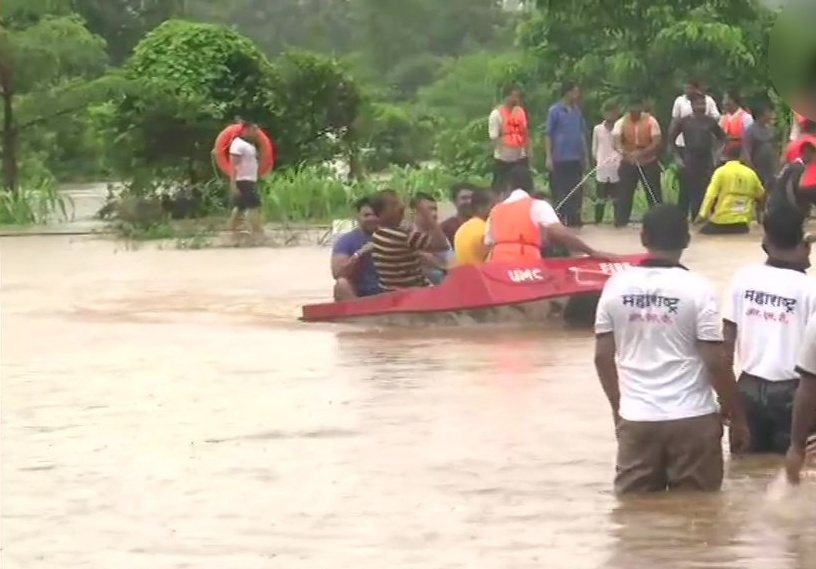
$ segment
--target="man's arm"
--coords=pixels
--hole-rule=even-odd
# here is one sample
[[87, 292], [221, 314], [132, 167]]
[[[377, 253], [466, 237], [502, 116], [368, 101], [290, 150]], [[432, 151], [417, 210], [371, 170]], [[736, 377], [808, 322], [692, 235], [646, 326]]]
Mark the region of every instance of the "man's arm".
[[748, 166], [753, 167], [752, 158], [754, 151], [754, 142], [755, 144], [753, 133], [754, 132], [752, 128], [747, 128], [743, 140], [741, 157], [741, 161]]
[[680, 148], [677, 144], [677, 140], [682, 130], [683, 124], [683, 118], [673, 118], [670, 124], [668, 135], [670, 149], [673, 155], [678, 162], [678, 163], [682, 163], [682, 156]]
[[723, 316], [723, 336], [726, 360], [726, 364], [733, 370], [736, 351], [736, 344], [738, 336], [737, 314], [741, 313], [742, 307], [742, 290], [737, 283], [738, 279], [736, 275], [732, 280], [729, 288], [728, 297], [728, 301]]
[[498, 144], [501, 138], [502, 123], [500, 114], [497, 108], [492, 110], [488, 119], [488, 130], [489, 138], [494, 145]]
[[342, 235], [333, 246], [330, 264], [332, 276], [335, 280], [341, 278], [349, 278], [353, 273], [358, 264], [363, 253], [353, 249], [353, 243]]
[[711, 214], [711, 210], [719, 194], [722, 183], [722, 173], [720, 169], [717, 169], [713, 174], [705, 194], [704, 199], [699, 212], [695, 213], [696, 218], [706, 218]]
[[621, 139], [623, 127], [623, 119], [618, 119], [613, 126], [612, 133], [612, 141], [613, 147], [623, 158], [624, 154]]
[[696, 335], [698, 351], [708, 372], [711, 384], [717, 394], [724, 413], [730, 420], [733, 428], [737, 426], [742, 427], [746, 424], [745, 416], [732, 366], [729, 362], [724, 345], [720, 319], [717, 304], [717, 294], [713, 287], [709, 288], [701, 297], [697, 306], [697, 316]]
[[722, 117], [715, 100], [709, 95], [706, 95], [706, 108], [707, 114], [713, 118], [718, 121]]
[[594, 163], [598, 166], [598, 155], [599, 141], [597, 133], [597, 127], [592, 129], [591, 144], [591, 156]]
[[619, 419], [619, 410], [620, 396], [618, 372], [615, 360], [616, 354], [616, 345], [614, 335], [614, 324], [609, 308], [611, 293], [610, 280], [605, 285], [596, 311], [595, 326], [595, 348], [594, 363], [599, 381], [612, 410], [613, 418], [616, 425]]
[[651, 140], [649, 146], [644, 149], [641, 153], [647, 156], [657, 156], [659, 147], [662, 141], [662, 134], [660, 125], [656, 118], [650, 115], [651, 131]]
[[585, 254], [591, 256], [604, 256], [592, 248], [576, 235], [561, 223], [554, 209], [548, 202], [541, 200], [535, 200], [533, 204], [532, 214], [535, 221], [541, 229], [542, 238], [545, 243], [552, 241], [566, 248], [570, 251]]
[[242, 158], [241, 150], [233, 143], [230, 148], [230, 170], [229, 175], [230, 187], [232, 191], [237, 191], [236, 179], [237, 177], [237, 171], [240, 165]]

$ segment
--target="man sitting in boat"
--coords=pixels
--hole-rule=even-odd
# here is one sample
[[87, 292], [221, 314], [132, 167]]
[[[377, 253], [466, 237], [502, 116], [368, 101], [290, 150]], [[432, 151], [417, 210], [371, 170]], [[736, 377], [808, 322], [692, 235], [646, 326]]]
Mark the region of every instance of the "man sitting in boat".
[[417, 203], [414, 222], [416, 227], [423, 227], [424, 232], [403, 224], [405, 207], [394, 190], [384, 190], [377, 193], [372, 200], [372, 208], [379, 221], [379, 226], [372, 236], [372, 258], [379, 277], [380, 288], [385, 291], [427, 286], [431, 284], [424, 274], [422, 252], [439, 252], [445, 250], [450, 246], [438, 222], [436, 213], [426, 201]]
[[524, 188], [527, 173], [513, 169], [509, 174], [507, 187], [501, 196], [502, 201], [493, 208], [487, 220], [484, 239], [485, 245], [490, 249], [489, 260], [508, 263], [529, 263], [541, 260], [541, 249], [550, 243], [558, 244], [570, 251], [604, 259], [616, 259], [617, 256], [595, 250], [574, 234], [561, 223], [555, 211], [547, 201], [533, 198], [528, 192], [531, 188]]
[[472, 217], [463, 223], [455, 233], [454, 244], [456, 266], [475, 265], [481, 265], [486, 261], [488, 253], [484, 240], [486, 221], [494, 204], [494, 193], [479, 189], [473, 191], [470, 200], [470, 205]]
[[363, 197], [356, 202], [354, 207], [357, 212], [357, 228], [341, 235], [334, 244], [331, 259], [331, 269], [332, 275], [335, 280], [334, 291], [334, 301], [341, 301], [378, 294], [380, 292], [378, 276], [371, 255], [371, 237], [378, 225], [378, 221], [371, 206], [371, 200], [367, 197]]
[[[453, 250], [446, 234], [446, 241], [447, 245], [444, 250], [427, 252], [423, 251], [418, 252], [423, 259], [423, 268], [426, 278], [434, 285], [441, 283], [450, 267], [451, 262], [453, 258]], [[421, 232], [428, 232], [430, 228], [422, 225], [421, 218], [418, 218], [416, 212], [420, 204], [425, 208], [432, 212], [435, 221], [438, 222], [438, 204], [435, 198], [429, 194], [422, 192], [415, 194], [411, 200], [411, 207], [414, 214], [414, 230]], [[440, 227], [444, 234], [444, 223]]]

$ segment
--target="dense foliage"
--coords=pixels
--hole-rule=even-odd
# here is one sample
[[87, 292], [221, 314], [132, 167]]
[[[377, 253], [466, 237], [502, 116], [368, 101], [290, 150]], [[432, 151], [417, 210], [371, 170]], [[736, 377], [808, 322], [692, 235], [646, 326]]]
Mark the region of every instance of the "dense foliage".
[[[388, 166], [414, 167], [433, 159], [452, 175], [486, 175], [489, 162], [485, 115], [509, 85], [520, 85], [536, 132], [564, 82], [579, 81], [585, 88], [585, 113], [590, 121], [598, 120], [603, 102], [647, 96], [664, 124], [684, 78], [699, 76], [718, 98], [725, 89], [739, 89], [750, 101], [775, 97], [769, 90], [767, 46], [774, 15], [766, 5], [750, 0], [628, 0], [614, 4], [589, 0], [517, 2], [494, 0], [282, 0], [4, 0], [0, 5], [0, 95], [3, 105], [2, 137], [3, 185], [12, 190], [54, 179], [115, 178], [139, 195], [160, 187], [198, 191], [213, 178], [210, 150], [216, 133], [237, 115], [257, 121], [275, 138], [280, 168], [337, 162], [346, 165], [355, 180]], [[536, 164], [543, 165], [543, 151], [535, 153]]]

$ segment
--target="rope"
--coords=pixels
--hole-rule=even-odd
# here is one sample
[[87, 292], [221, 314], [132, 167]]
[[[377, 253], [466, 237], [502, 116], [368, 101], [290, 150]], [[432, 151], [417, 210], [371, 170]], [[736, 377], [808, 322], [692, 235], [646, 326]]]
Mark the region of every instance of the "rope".
[[554, 208], [557, 213], [572, 196], [576, 192], [580, 189], [583, 185], [601, 166], [611, 162], [616, 158], [611, 157], [598, 164], [586, 174], [583, 177]]

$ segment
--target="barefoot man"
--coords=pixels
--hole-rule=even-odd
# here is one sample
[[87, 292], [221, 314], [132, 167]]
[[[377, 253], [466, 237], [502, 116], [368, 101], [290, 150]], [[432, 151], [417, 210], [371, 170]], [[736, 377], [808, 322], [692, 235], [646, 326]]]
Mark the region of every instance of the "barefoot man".
[[241, 217], [245, 216], [254, 237], [260, 237], [263, 233], [263, 225], [260, 211], [261, 201], [257, 189], [259, 170], [258, 150], [256, 145], [258, 133], [258, 127], [253, 123], [244, 123], [244, 128], [239, 137], [235, 138], [231, 144], [229, 150], [231, 167], [230, 180], [230, 187], [233, 198], [233, 208], [228, 224], [228, 229], [237, 235]]

